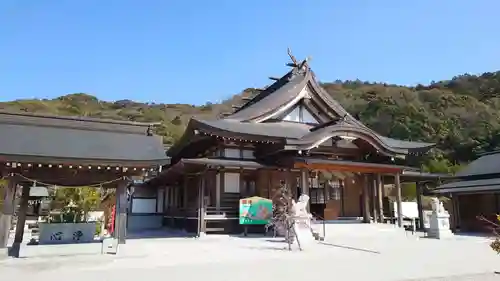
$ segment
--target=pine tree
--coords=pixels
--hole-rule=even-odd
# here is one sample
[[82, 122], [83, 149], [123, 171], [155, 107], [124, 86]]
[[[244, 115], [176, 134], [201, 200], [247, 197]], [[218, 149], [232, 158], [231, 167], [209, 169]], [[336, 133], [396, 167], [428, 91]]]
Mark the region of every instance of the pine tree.
[[281, 181], [280, 187], [273, 198], [273, 214], [270, 222], [266, 225], [266, 229], [273, 228], [275, 234], [284, 235], [286, 241], [288, 245], [288, 249], [291, 250], [291, 246], [294, 242], [296, 240], [300, 250], [302, 250], [297, 236], [295, 232], [294, 227], [295, 221], [293, 217], [293, 199], [292, 194], [287, 184]]

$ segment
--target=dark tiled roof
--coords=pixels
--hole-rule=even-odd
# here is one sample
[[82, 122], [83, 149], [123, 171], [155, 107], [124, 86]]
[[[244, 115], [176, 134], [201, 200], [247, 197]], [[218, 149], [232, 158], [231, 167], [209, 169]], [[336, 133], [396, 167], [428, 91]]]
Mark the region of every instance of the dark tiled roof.
[[[139, 126], [135, 124], [113, 124], [112, 128], [99, 130], [91, 125], [85, 128], [85, 123], [93, 121], [85, 120], [64, 120], [64, 124], [58, 123], [60, 119], [48, 119], [44, 117], [39, 120], [30, 120], [38, 118], [30, 116], [27, 123], [25, 116], [20, 116], [17, 120], [11, 116], [4, 119], [0, 118], [0, 159], [7, 161], [30, 161], [30, 159], [37, 159], [52, 162], [56, 159], [62, 161], [76, 164], [85, 161], [91, 160], [100, 163], [116, 162], [125, 165], [131, 162], [152, 165], [166, 163], [167, 159], [161, 138], [157, 136], [147, 136], [144, 125], [140, 126], [141, 130], [137, 130], [133, 133], [125, 133], [123, 129], [118, 127]], [[97, 120], [94, 124], [101, 124]]]
[[[290, 80], [281, 87], [271, 92], [265, 90], [257, 96], [260, 98], [258, 102], [251, 100], [239, 110], [233, 114], [226, 118], [241, 121], [245, 121], [257, 118], [262, 115], [274, 110], [292, 101], [297, 95], [306, 85], [308, 81], [307, 76], [299, 75], [293, 75]], [[284, 76], [288, 78], [288, 74]]]
[[483, 175], [494, 174], [500, 174], [500, 153], [494, 153], [490, 154], [487, 154], [470, 163], [470, 164], [460, 171], [454, 176], [458, 177], [463, 177]]
[[86, 117], [62, 116], [46, 115], [30, 113], [16, 113], [1, 111], [0, 109], [0, 123], [7, 124], [21, 124], [39, 126], [45, 126], [65, 128], [74, 128], [92, 130], [107, 131], [142, 134], [146, 132], [148, 126], [157, 124], [155, 123], [145, 123], [126, 121], [91, 118]]
[[186, 164], [203, 165], [216, 166], [231, 167], [254, 168], [263, 168], [267, 166], [255, 161], [247, 160], [226, 159], [208, 158], [198, 158], [196, 159], [182, 159], [181, 162]]
[[312, 126], [307, 124], [291, 122], [274, 122], [264, 123], [242, 122], [231, 119], [223, 119], [208, 121], [204, 120], [192, 119], [192, 122], [196, 122], [197, 127], [204, 128], [208, 130], [215, 131], [219, 130], [233, 133], [258, 136], [263, 136], [285, 138], [291, 138], [298, 139], [308, 133]]
[[491, 178], [493, 179], [471, 180], [467, 180], [448, 183], [442, 185], [436, 188], [433, 192], [441, 194], [444, 193], [463, 193], [486, 192], [500, 191], [500, 178]]

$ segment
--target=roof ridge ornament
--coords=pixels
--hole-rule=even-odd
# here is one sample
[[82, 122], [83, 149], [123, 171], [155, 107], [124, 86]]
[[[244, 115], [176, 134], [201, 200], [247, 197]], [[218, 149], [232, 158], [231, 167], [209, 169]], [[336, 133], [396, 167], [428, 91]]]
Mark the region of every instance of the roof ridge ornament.
[[290, 48], [288, 46], [287, 51], [287, 53], [290, 58], [292, 61], [292, 63], [287, 63], [286, 65], [294, 68], [293, 71], [295, 74], [299, 73], [303, 74], [304, 73], [308, 70], [307, 64], [311, 59], [311, 57], [309, 56], [307, 57], [299, 63], [295, 56], [292, 53]]
[[296, 59], [294, 55], [292, 53], [290, 48], [288, 46], [287, 51], [287, 53], [290, 58], [292, 61], [294, 65], [292, 66], [296, 67], [300, 65], [299, 64]]

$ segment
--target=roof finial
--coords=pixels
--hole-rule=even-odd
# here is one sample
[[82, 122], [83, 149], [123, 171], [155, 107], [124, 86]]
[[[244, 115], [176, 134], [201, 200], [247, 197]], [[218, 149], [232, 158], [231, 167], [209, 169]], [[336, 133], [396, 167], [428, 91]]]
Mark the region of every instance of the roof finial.
[[287, 52], [290, 58], [295, 66], [298, 66], [299, 64], [296, 59], [294, 55], [292, 53], [290, 48], [288, 46], [287, 51]]

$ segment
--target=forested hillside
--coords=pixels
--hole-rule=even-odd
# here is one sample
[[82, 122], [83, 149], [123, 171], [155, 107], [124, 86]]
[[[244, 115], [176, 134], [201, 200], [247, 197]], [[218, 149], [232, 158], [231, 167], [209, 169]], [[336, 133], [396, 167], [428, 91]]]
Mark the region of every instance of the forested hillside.
[[[446, 159], [451, 163], [462, 163], [474, 159], [478, 153], [500, 148], [500, 71], [485, 73], [479, 76], [471, 75], [461, 75], [450, 80], [412, 87], [355, 81], [337, 81], [330, 83], [323, 83], [324, 88], [351, 113], [358, 113], [362, 121], [383, 135], [406, 140], [416, 140], [438, 143], [438, 148], [428, 158], [441, 160]], [[230, 112], [233, 105], [242, 103], [241, 96], [251, 95], [254, 89], [246, 90], [221, 104], [207, 104], [200, 106], [177, 104], [140, 103], [128, 100], [121, 100], [113, 102], [102, 101], [93, 96], [81, 93], [67, 95], [51, 100], [22, 100], [0, 103], [0, 110], [45, 113], [61, 115], [72, 115], [146, 122], [161, 122], [162, 126], [157, 127], [157, 132], [165, 137], [165, 143], [171, 143], [180, 136], [190, 117], [214, 118], [225, 112]]]

